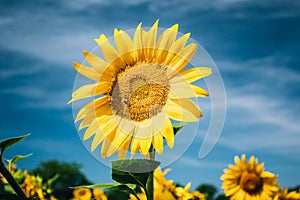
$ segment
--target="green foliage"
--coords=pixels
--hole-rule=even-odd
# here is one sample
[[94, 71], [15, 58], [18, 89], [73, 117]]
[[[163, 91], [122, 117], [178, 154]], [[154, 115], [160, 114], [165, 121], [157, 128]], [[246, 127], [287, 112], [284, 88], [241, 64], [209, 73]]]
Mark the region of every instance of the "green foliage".
[[27, 155], [22, 156], [24, 155], [19, 155], [15, 156], [11, 159], [5, 159], [6, 163], [7, 161], [9, 165], [13, 164], [28, 157], [32, 155], [32, 153]]
[[120, 183], [127, 184], [134, 184], [144, 188], [146, 188], [146, 185], [148, 178], [158, 166], [159, 166], [160, 162], [142, 159], [134, 159], [132, 160], [122, 160], [112, 161], [112, 179]]
[[203, 184], [199, 185], [196, 189], [198, 191], [206, 195], [206, 200], [213, 200], [215, 195], [217, 191], [217, 189], [214, 185], [208, 184]]
[[118, 200], [125, 199], [129, 199], [129, 194], [118, 190], [108, 190], [106, 193], [107, 198], [110, 200]]
[[[10, 186], [13, 191], [14, 192], [15, 192], [17, 197], [25, 199], [27, 197], [26, 196], [23, 190], [22, 190], [9, 170], [7, 170], [3, 161], [3, 155], [4, 151], [13, 145], [16, 144], [21, 141], [25, 138], [29, 136], [31, 134], [27, 134], [22, 136], [10, 138], [0, 141], [0, 172], [2, 176], [6, 179]], [[9, 169], [11, 169], [11, 164], [20, 160], [24, 158], [29, 156], [30, 155], [24, 156], [19, 156], [16, 156], [12, 159], [7, 161], [9, 164]], [[4, 199], [6, 194], [2, 194], [5, 195], [0, 199]], [[15, 199], [14, 197], [10, 197], [10, 199]]]
[[72, 190], [67, 187], [81, 185], [91, 185], [91, 183], [80, 170], [81, 166], [80, 164], [74, 163], [60, 162], [56, 160], [49, 160], [51, 161], [42, 162], [37, 168], [33, 169], [30, 173], [41, 176], [44, 180], [50, 180], [54, 177], [58, 177], [52, 184], [53, 195], [60, 200], [68, 200], [73, 196], [72, 194]]
[[29, 136], [31, 134], [27, 134], [23, 136], [15, 137], [11, 138], [0, 141], [1, 157], [2, 158], [3, 153], [6, 149], [15, 144], [21, 141], [25, 138]]
[[289, 190], [289, 192], [294, 191], [298, 192], [299, 190], [300, 192], [300, 185], [297, 185], [297, 186], [289, 188], [288, 192]]
[[180, 124], [174, 124], [172, 125], [173, 127], [173, 131], [175, 136], [186, 124], [187, 126], [187, 123], [182, 123]]
[[123, 184], [116, 182], [115, 183], [105, 184], [98, 184], [82, 186], [75, 187], [71, 187], [72, 189], [81, 188], [95, 189], [108, 190], [118, 190], [127, 193], [135, 194], [135, 189], [136, 185], [134, 184]]

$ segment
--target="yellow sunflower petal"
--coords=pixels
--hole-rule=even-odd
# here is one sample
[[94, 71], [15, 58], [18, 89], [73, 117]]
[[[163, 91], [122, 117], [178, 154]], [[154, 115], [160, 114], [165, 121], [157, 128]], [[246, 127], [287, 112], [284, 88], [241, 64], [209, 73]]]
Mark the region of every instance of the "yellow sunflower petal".
[[102, 73], [107, 65], [107, 62], [92, 53], [85, 50], [83, 51], [84, 57], [89, 64], [90, 65], [96, 70], [100, 72], [101, 73]]
[[176, 38], [178, 30], [178, 24], [176, 24], [169, 28], [162, 33], [159, 38], [157, 42], [156, 47], [158, 50], [158, 52], [156, 60], [159, 63], [165, 64], [166, 60], [167, 57], [169, 52], [167, 51], [170, 49]]
[[98, 123], [100, 127], [98, 132], [95, 135], [91, 145], [91, 151], [94, 151], [97, 146], [111, 133], [115, 130], [118, 124], [115, 120], [115, 119], [116, 118], [112, 117], [108, 119], [106, 123], [103, 124], [99, 123]]
[[142, 23], [140, 23], [137, 27], [135, 32], [134, 35], [133, 42], [133, 46], [135, 61], [140, 61], [144, 59], [143, 51], [142, 36], [142, 31], [141, 27]]
[[173, 127], [171, 122], [168, 117], [167, 119], [166, 117], [166, 122], [164, 127], [160, 134], [165, 138], [167, 143], [170, 148], [173, 148], [174, 144], [174, 136]]
[[97, 147], [105, 138], [105, 137], [101, 129], [98, 129], [97, 132], [96, 132], [92, 142], [90, 150], [93, 152]]
[[153, 135], [155, 135], [161, 132], [163, 129], [165, 125], [166, 121], [167, 115], [165, 111], [166, 110], [162, 110], [162, 111], [152, 118], [152, 122], [154, 125], [152, 127], [152, 131]]
[[135, 148], [136, 143], [139, 143], [139, 147], [142, 154], [145, 155], [148, 153], [151, 145], [152, 137], [152, 123], [149, 123], [151, 120], [145, 120], [145, 123], [144, 121], [139, 123], [141, 125], [137, 126], [136, 125], [134, 136], [132, 140], [132, 144]]
[[207, 91], [200, 87], [192, 84], [189, 84], [189, 85], [193, 91], [195, 95], [195, 96], [200, 97], [208, 97], [209, 95], [209, 93]]
[[102, 144], [101, 151], [101, 156], [104, 158], [108, 156], [107, 152], [108, 150], [111, 145], [111, 141], [114, 139], [117, 128], [116, 128], [105, 137], [105, 139]]
[[157, 20], [153, 25], [150, 30], [146, 33], [146, 40], [145, 45], [146, 49], [145, 50], [146, 58], [150, 61], [152, 60], [154, 56], [156, 51], [155, 50], [156, 41], [157, 35], [158, 24], [159, 20]]
[[120, 55], [117, 51], [110, 43], [107, 37], [103, 34], [101, 34], [99, 38], [94, 40], [98, 43], [102, 51], [102, 53], [104, 57], [108, 63], [113, 63], [118, 66], [124, 66], [125, 64], [120, 57]]
[[96, 133], [99, 128], [99, 126], [97, 120], [95, 119], [90, 125], [85, 132], [84, 135], [83, 139], [86, 140], [88, 139]]
[[273, 178], [276, 176], [274, 174], [270, 172], [264, 171], [261, 175], [261, 177], [268, 178]]
[[194, 91], [190, 86], [190, 84], [186, 81], [185, 80], [182, 76], [178, 75], [176, 76], [174, 76], [169, 80], [170, 84], [170, 88], [169, 97], [173, 99], [178, 98], [191, 98], [196, 96], [195, 92]]
[[180, 72], [180, 74], [184, 77], [186, 81], [190, 83], [207, 76], [211, 75], [212, 71], [212, 69], [207, 67], [199, 67], [195, 68], [191, 68]]
[[116, 132], [116, 135], [112, 143], [107, 152], [108, 156], [111, 155], [121, 147], [123, 143], [132, 137], [133, 128], [134, 128], [133, 126], [127, 128], [131, 129], [129, 132], [126, 132], [122, 131], [128, 129], [126, 128], [124, 128], [123, 130], [122, 125], [124, 123], [120, 122], [118, 129]]
[[156, 151], [157, 153], [158, 151], [158, 154], [162, 155], [163, 151], [163, 136], [160, 134], [155, 134], [153, 137], [152, 144], [153, 142], [153, 146]]
[[107, 96], [102, 96], [104, 97], [100, 97], [92, 101], [81, 108], [77, 114], [75, 121], [76, 122], [77, 122], [83, 118], [88, 113], [92, 112], [99, 107], [104, 105], [107, 104], [108, 101]]
[[99, 83], [93, 84], [88, 84], [84, 85], [73, 92], [72, 96], [73, 98], [68, 103], [85, 98], [87, 98], [100, 95], [108, 92], [112, 84], [111, 82], [103, 82]]
[[164, 63], [165, 65], [169, 65], [170, 63], [176, 56], [177, 55], [182, 51], [190, 35], [190, 33], [188, 33], [182, 36], [177, 40], [174, 42], [170, 48], [169, 52]]
[[133, 42], [131, 38], [127, 33], [122, 30], [118, 31], [119, 30], [115, 29], [114, 36], [114, 38], [116, 45], [117, 48], [125, 63], [129, 65], [134, 65], [134, 60], [132, 54]]
[[112, 112], [111, 107], [109, 104], [106, 104], [102, 106], [97, 108], [93, 111], [85, 115], [79, 127], [79, 131], [87, 126], [89, 126], [92, 121], [96, 118], [98, 119], [99, 123], [106, 119], [107, 117], [111, 117], [112, 116]]
[[179, 105], [184, 109], [188, 111], [198, 118], [201, 118], [203, 116], [201, 111], [197, 104], [195, 104], [192, 100], [188, 99], [173, 99], [171, 100], [175, 102], [175, 103]]
[[93, 68], [88, 67], [78, 63], [74, 62], [73, 61], [73, 65], [76, 70], [81, 74], [86, 77], [92, 80], [97, 81], [100, 79], [101, 75], [101, 73], [100, 73]]
[[125, 159], [128, 152], [129, 144], [130, 146], [131, 137], [129, 137], [125, 139], [121, 147], [118, 152], [118, 159], [120, 160]]
[[[195, 106], [190, 103], [189, 105], [185, 105], [187, 103], [184, 103], [185, 108], [177, 101], [176, 100], [176, 104], [174, 100], [168, 99], [166, 104], [165, 107], [167, 113], [169, 117], [173, 119], [178, 121], [189, 122], [194, 122], [198, 121], [198, 117], [200, 117], [202, 116], [201, 112], [199, 108], [195, 111], [188, 110], [192, 107], [195, 108], [197, 107]], [[197, 115], [194, 114], [197, 113]]]
[[191, 60], [195, 54], [197, 50], [198, 47], [197, 44], [193, 43], [191, 43], [182, 50], [177, 56], [173, 58], [169, 65], [172, 66], [172, 69], [177, 72], [180, 72]]

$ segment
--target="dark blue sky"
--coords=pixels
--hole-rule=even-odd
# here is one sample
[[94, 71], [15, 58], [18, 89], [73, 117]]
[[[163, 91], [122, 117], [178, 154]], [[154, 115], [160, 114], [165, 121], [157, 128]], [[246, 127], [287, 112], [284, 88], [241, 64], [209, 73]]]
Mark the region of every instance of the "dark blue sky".
[[[200, 124], [199, 133], [190, 147], [183, 156], [170, 166], [172, 170], [167, 177], [184, 184], [192, 180], [192, 188], [201, 183], [211, 183], [220, 186], [219, 178], [224, 167], [233, 162], [234, 155], [254, 155], [264, 162], [267, 170], [279, 175], [279, 182], [283, 187], [299, 185], [300, 151], [300, 103], [300, 63], [299, 59], [300, 45], [300, 2], [292, 0], [283, 1], [275, 0], [256, 1], [246, 0], [207, 0], [203, 1], [191, 0], [156, 1], [146, 0], [118, 1], [92, 0], [84, 1], [32, 0], [24, 1], [2, 0], [0, 4], [0, 109], [1, 114], [0, 127], [0, 139], [30, 132], [32, 135], [16, 147], [12, 148], [6, 155], [34, 153], [31, 157], [19, 163], [20, 167], [30, 169], [36, 166], [39, 162], [54, 158], [60, 160], [75, 161], [83, 165], [83, 171], [93, 182], [110, 182], [110, 169], [92, 157], [82, 144], [73, 123], [72, 108], [65, 103], [70, 99], [76, 74], [71, 63], [82, 60], [81, 50], [92, 50], [96, 45], [93, 39], [103, 33], [111, 37], [114, 28], [125, 29], [134, 29], [140, 21], [145, 26], [150, 26], [159, 18], [161, 27], [169, 27], [176, 23], [180, 25], [179, 31], [183, 33], [191, 32], [191, 37], [201, 44], [214, 60], [222, 75], [226, 90], [227, 99], [227, 113], [225, 125], [219, 141], [211, 153], [203, 159], [198, 158], [199, 149], [202, 143], [206, 128], [201, 129], [201, 125], [207, 123], [209, 114], [204, 112], [210, 109], [203, 109], [205, 117]], [[203, 100], [203, 105], [208, 105], [209, 100]]]

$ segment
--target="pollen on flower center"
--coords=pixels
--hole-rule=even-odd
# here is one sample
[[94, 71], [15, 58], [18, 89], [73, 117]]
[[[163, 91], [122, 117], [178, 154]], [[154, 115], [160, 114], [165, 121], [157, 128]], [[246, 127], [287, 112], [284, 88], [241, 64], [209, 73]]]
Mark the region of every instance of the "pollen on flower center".
[[158, 64], [140, 64], [136, 66], [129, 66], [117, 73], [116, 80], [110, 92], [111, 98], [112, 109], [116, 112], [117, 115], [139, 122], [150, 118], [154, 116], [160, 112], [167, 101], [170, 88], [169, 83], [166, 77], [166, 67]]
[[243, 189], [250, 194], [253, 194], [258, 193], [262, 190], [263, 184], [261, 178], [255, 173], [245, 173], [241, 175], [240, 184]]

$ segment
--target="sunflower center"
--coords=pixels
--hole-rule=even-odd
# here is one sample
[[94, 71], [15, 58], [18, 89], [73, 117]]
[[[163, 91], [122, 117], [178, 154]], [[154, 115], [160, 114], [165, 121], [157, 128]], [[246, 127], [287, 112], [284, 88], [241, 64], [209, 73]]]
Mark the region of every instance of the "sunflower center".
[[86, 190], [80, 190], [78, 194], [80, 195], [78, 196], [82, 196], [86, 195]]
[[245, 172], [247, 173], [242, 174], [240, 181], [240, 184], [243, 189], [250, 194], [255, 194], [261, 191], [262, 189], [263, 183], [260, 177], [255, 173], [249, 173]]
[[111, 95], [111, 100], [112, 108], [115, 112], [119, 116], [127, 118], [131, 120], [139, 122], [152, 117], [158, 114], [162, 109], [166, 102], [168, 98], [169, 90], [169, 83], [166, 76], [166, 69], [164, 66], [157, 64], [140, 64], [136, 66], [129, 66], [123, 69], [117, 73], [116, 80], [112, 88], [112, 89], [108, 95]]

